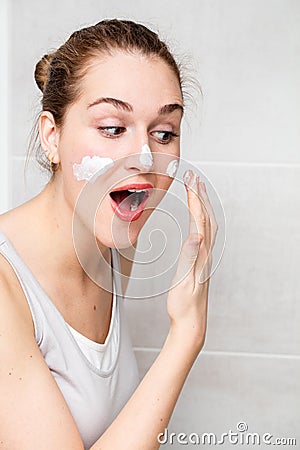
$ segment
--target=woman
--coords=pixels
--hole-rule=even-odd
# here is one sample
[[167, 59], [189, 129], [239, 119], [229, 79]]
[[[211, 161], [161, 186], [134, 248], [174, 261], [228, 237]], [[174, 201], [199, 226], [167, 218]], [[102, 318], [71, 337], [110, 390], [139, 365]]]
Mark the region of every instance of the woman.
[[[155, 192], [167, 192], [174, 174], [167, 168], [164, 174], [155, 169], [155, 157], [160, 154], [173, 164], [180, 157], [179, 133], [183, 110], [182, 82], [178, 67], [166, 46], [154, 33], [143, 26], [129, 21], [108, 20], [75, 32], [56, 52], [42, 58], [35, 70], [36, 81], [43, 94], [39, 126], [40, 148], [52, 174], [50, 181], [38, 196], [0, 216], [0, 302], [1, 306], [0, 329], [0, 410], [1, 436], [0, 448], [12, 449], [152, 449], [160, 447], [157, 436], [166, 428], [185, 380], [204, 343], [206, 328], [208, 280], [199, 284], [199, 276], [214, 243], [217, 226], [203, 183], [190, 172], [185, 178], [190, 216], [190, 233], [182, 248], [173, 288], [168, 294], [167, 308], [170, 319], [170, 329], [162, 350], [143, 380], [139, 382], [136, 364], [124, 315], [119, 272], [128, 276], [132, 266], [123, 258], [119, 259], [114, 237], [119, 236], [118, 248], [134, 242], [151, 212], [146, 206]], [[96, 181], [108, 188], [95, 215], [93, 234], [106, 265], [102, 263], [100, 271], [96, 269], [99, 261], [91, 260], [86, 238], [91, 233], [90, 214], [77, 207], [78, 197]], [[100, 272], [105, 287], [88, 275], [84, 265], [88, 266], [92, 273]], [[74, 216], [80, 224], [80, 232], [73, 244]], [[81, 247], [84, 257], [84, 264], [79, 260], [76, 247]]]

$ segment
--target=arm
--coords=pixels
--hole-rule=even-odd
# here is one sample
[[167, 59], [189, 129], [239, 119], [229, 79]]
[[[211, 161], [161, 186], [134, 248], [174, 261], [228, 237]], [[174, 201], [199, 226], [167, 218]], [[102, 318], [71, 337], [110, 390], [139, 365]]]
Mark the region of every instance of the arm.
[[179, 395], [189, 372], [200, 350], [199, 341], [196, 336], [187, 339], [184, 330], [171, 329], [159, 355], [145, 376], [128, 402], [111, 425], [90, 450], [109, 450], [121, 448], [125, 450], [155, 450], [159, 448], [157, 437], [167, 426]]

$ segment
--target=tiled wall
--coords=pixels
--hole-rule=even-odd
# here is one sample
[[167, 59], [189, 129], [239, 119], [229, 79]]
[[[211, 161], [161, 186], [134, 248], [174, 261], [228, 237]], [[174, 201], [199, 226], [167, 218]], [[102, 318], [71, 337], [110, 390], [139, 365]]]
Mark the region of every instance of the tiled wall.
[[[299, 212], [300, 200], [300, 135], [299, 130], [300, 80], [299, 37], [300, 3], [294, 0], [235, 0], [165, 1], [156, 0], [142, 4], [127, 0], [121, 4], [115, 0], [109, 2], [77, 0], [75, 10], [71, 1], [46, 3], [35, 0], [13, 0], [12, 4], [11, 27], [11, 127], [11, 205], [15, 206], [38, 192], [45, 181], [36, 170], [29, 171], [26, 190], [22, 178], [26, 144], [38, 96], [32, 77], [34, 62], [50, 48], [58, 45], [73, 29], [105, 17], [127, 17], [155, 25], [170, 41], [177, 54], [191, 54], [204, 95], [197, 109], [192, 106], [185, 122], [182, 141], [183, 157], [190, 160], [208, 177], [222, 201], [226, 216], [227, 236], [225, 251], [221, 263], [211, 279], [208, 331], [205, 347], [192, 368], [171, 420], [169, 431], [221, 434], [236, 429], [237, 423], [243, 421], [248, 424], [249, 432], [270, 433], [277, 437], [296, 437], [300, 446], [300, 399], [299, 395], [300, 363], [300, 250]], [[168, 331], [168, 319], [163, 295], [155, 300], [127, 300], [126, 304], [136, 353], [142, 377], [156, 357]], [[162, 448], [183, 448], [179, 443]], [[226, 443], [221, 447], [229, 450], [233, 446]]]
[[[227, 222], [227, 237], [225, 251], [220, 265], [211, 280], [208, 332], [204, 350], [199, 356], [189, 376], [174, 413], [169, 429], [174, 432], [197, 433], [211, 432], [220, 435], [231, 430], [236, 431], [238, 421], [245, 421], [249, 427], [249, 432], [270, 433], [278, 437], [299, 437], [300, 404], [299, 391], [300, 359], [299, 355], [300, 345], [299, 317], [300, 283], [297, 273], [300, 261], [300, 246], [299, 220], [297, 209], [299, 202], [299, 167], [279, 165], [206, 163], [197, 163], [209, 176], [223, 200]], [[168, 320], [165, 310], [165, 297], [154, 300], [129, 300], [128, 304], [136, 349], [143, 374], [157, 355], [166, 335]], [[182, 448], [179, 444], [169, 448]]]

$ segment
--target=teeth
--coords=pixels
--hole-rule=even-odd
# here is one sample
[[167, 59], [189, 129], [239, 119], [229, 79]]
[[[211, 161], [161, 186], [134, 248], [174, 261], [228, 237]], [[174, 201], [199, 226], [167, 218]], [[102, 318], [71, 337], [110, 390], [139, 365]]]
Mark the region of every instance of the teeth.
[[128, 189], [128, 192], [135, 194], [133, 197], [133, 199], [130, 206], [130, 211], [132, 211], [132, 212], [137, 210], [142, 201], [143, 196], [140, 194], [146, 194], [146, 190], [140, 189], [142, 190], [132, 189]]
[[137, 210], [138, 206], [139, 206], [138, 203], [133, 203], [132, 205], [131, 203], [130, 210], [133, 211]]

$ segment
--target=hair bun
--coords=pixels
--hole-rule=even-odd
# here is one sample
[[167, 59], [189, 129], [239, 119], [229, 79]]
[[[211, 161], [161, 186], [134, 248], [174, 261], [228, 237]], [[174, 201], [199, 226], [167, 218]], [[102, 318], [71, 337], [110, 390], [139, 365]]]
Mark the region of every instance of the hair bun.
[[36, 65], [34, 75], [35, 80], [39, 89], [40, 89], [43, 93], [45, 88], [48, 78], [50, 66], [52, 60], [55, 52], [52, 53], [44, 55], [41, 59]]

